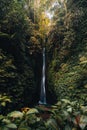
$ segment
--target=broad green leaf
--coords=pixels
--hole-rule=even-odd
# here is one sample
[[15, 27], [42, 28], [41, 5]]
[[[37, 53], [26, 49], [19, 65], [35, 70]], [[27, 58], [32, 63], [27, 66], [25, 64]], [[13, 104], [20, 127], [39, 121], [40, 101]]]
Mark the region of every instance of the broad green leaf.
[[46, 124], [46, 126], [50, 127], [48, 126], [50, 126], [56, 130], [58, 130], [58, 126], [56, 120], [54, 119], [49, 119]]
[[23, 117], [23, 113], [19, 111], [14, 111], [12, 112], [7, 115], [8, 117], [21, 118]]
[[17, 129], [17, 126], [15, 124], [11, 123], [11, 124], [6, 125], [7, 128], [16, 129]]
[[60, 100], [67, 104], [71, 104], [72, 103], [68, 100], [66, 99], [62, 99]]
[[63, 112], [64, 116], [64, 119], [66, 119], [70, 116], [68, 112], [64, 110]]
[[2, 122], [6, 124], [12, 123], [11, 122], [11, 121], [7, 119], [3, 119]]
[[79, 125], [82, 130], [86, 127], [87, 123], [87, 116], [82, 115], [80, 119], [80, 121]]
[[84, 113], [87, 112], [87, 106], [81, 106], [81, 109]]
[[6, 102], [12, 102], [11, 99], [5, 99]]
[[29, 115], [27, 114], [32, 114], [39, 113], [39, 111], [37, 109], [33, 108], [29, 110], [26, 114]]
[[6, 102], [2, 102], [1, 105], [1, 106], [5, 107], [6, 106]]
[[80, 62], [80, 64], [86, 64], [87, 62], [87, 60]]
[[71, 112], [70, 113], [72, 112], [72, 108], [71, 107], [67, 109], [67, 112]]
[[71, 103], [72, 106], [76, 105], [77, 101], [74, 101], [72, 102]]

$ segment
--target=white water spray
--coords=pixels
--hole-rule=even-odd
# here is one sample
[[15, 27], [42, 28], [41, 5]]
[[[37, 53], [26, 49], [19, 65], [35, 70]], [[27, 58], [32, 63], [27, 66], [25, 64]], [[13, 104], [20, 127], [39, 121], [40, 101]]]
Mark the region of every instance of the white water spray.
[[40, 99], [39, 104], [46, 104], [46, 95], [45, 82], [45, 48], [43, 48], [43, 62], [42, 75], [41, 88]]

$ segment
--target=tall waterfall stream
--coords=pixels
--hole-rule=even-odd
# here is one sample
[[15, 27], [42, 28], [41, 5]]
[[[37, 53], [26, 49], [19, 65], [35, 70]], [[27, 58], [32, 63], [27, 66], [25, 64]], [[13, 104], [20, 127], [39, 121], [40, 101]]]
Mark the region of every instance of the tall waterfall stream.
[[42, 74], [41, 87], [40, 97], [39, 104], [46, 104], [46, 95], [45, 82], [45, 48], [43, 48], [43, 61]]

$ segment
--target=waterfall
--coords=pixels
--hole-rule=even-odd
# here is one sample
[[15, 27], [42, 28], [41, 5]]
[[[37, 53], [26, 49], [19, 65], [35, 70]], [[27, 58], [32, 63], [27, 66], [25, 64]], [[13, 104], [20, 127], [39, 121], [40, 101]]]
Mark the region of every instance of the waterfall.
[[46, 96], [45, 83], [45, 48], [43, 48], [43, 61], [42, 74], [41, 87], [40, 99], [39, 104], [46, 104]]

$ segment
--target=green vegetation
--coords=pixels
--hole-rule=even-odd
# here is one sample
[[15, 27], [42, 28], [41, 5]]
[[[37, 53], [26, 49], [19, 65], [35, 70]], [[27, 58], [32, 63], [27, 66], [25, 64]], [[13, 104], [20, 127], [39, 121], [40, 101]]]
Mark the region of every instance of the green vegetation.
[[[87, 67], [87, 7], [86, 9], [87, 1], [85, 0], [43, 0], [0, 0], [0, 130], [63, 130], [87, 130]], [[46, 48], [46, 84], [47, 102], [50, 104], [54, 104], [53, 106], [35, 106], [36, 105], [39, 100], [41, 79], [42, 59], [42, 49], [44, 45]], [[26, 108], [29, 106], [34, 106], [34, 108]]]
[[57, 129], [62, 130], [62, 129], [65, 130], [86, 130], [87, 128], [87, 107], [84, 106], [80, 104], [76, 101], [71, 102], [71, 101], [64, 99], [60, 99], [62, 100], [55, 105], [56, 106], [46, 107], [42, 106], [38, 106], [35, 108], [29, 109], [31, 108], [24, 108], [22, 112], [18, 111], [14, 111], [10, 113], [5, 116], [0, 115], [0, 128], [1, 130], [5, 129], [8, 130], [12, 129], [17, 130], [59, 130]]
[[36, 100], [38, 100], [34, 96], [37, 90], [36, 90], [38, 85], [39, 85], [37, 77], [41, 77], [40, 76], [37, 71], [36, 71], [38, 67], [40, 68], [41, 64], [42, 63], [38, 64], [38, 57], [40, 60], [41, 47], [40, 42], [42, 41], [42, 37], [40, 33], [36, 30], [35, 29], [35, 24], [31, 21], [33, 21], [28, 15], [26, 11], [27, 10], [24, 10], [25, 3], [20, 1], [8, 0], [8, 3], [6, 0], [2, 1], [2, 0], [0, 2], [0, 27], [0, 93], [8, 93], [6, 94], [12, 97], [12, 105], [11, 105], [14, 109], [16, 108], [20, 108], [24, 106], [28, 106], [28, 104], [33, 104], [33, 99]]
[[87, 27], [86, 21], [87, 17], [85, 13], [86, 13], [87, 10], [83, 4], [85, 5], [85, 1], [81, 3], [81, 1], [76, 2], [76, 3], [72, 1], [68, 2], [69, 1], [60, 2], [60, 6], [56, 7], [55, 16], [54, 15], [55, 24], [51, 30], [48, 37], [48, 55], [49, 59], [48, 78], [48, 86], [50, 91], [51, 91], [50, 88], [53, 88], [58, 100], [61, 100], [61, 98], [65, 98], [73, 101], [76, 100], [83, 102], [84, 102], [85, 105], [87, 101], [86, 93], [87, 87], [86, 89], [87, 81], [87, 40], [86, 35], [87, 31], [85, 30]]

